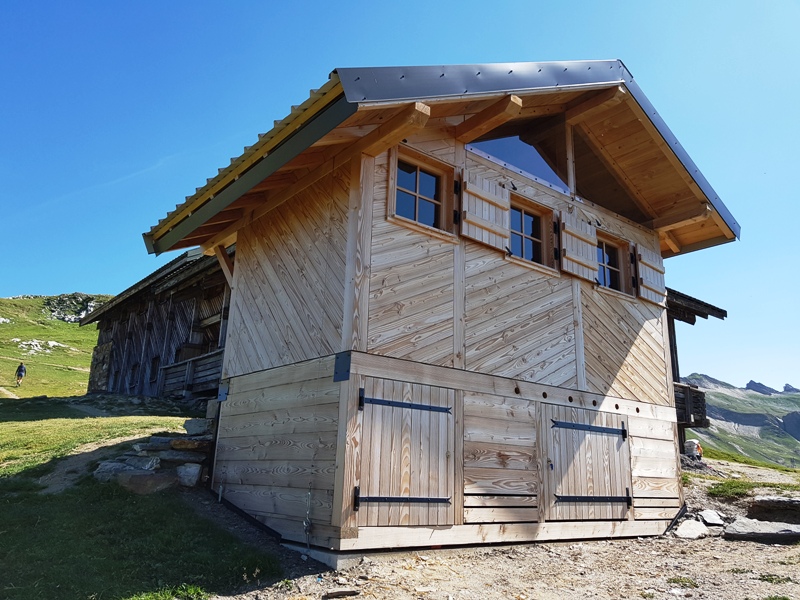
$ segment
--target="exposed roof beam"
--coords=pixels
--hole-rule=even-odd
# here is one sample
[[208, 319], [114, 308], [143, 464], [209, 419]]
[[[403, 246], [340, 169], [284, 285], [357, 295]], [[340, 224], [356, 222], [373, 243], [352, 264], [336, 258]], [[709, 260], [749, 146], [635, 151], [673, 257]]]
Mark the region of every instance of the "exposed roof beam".
[[474, 115], [456, 127], [455, 136], [460, 142], [469, 143], [517, 116], [522, 108], [522, 101], [517, 95], [508, 95], [479, 113]]
[[555, 115], [563, 113], [567, 110], [567, 105], [562, 103], [563, 104], [549, 104], [543, 105], [523, 106], [517, 117], [523, 119], [536, 118]]
[[675, 236], [669, 231], [665, 231], [660, 233], [660, 238], [664, 240], [668, 247], [676, 254], [680, 252], [681, 246], [679, 242]]
[[216, 256], [222, 271], [227, 281], [229, 288], [233, 289], [233, 278], [234, 264], [225, 248], [219, 245], [214, 247], [214, 253]]
[[598, 92], [588, 98], [568, 107], [565, 113], [565, 119], [568, 124], [575, 125], [602, 111], [606, 110], [610, 107], [620, 103], [624, 100], [626, 93], [624, 89], [620, 87], [610, 89]]
[[[349, 104], [343, 96], [326, 107], [281, 144], [224, 188], [162, 234], [157, 235], [153, 232], [142, 234], [149, 253], [161, 253], [169, 250], [183, 238], [188, 235], [201, 224], [229, 206], [254, 186], [300, 154], [316, 141], [332, 130], [357, 111], [357, 106]], [[167, 222], [174, 222], [179, 216], [168, 217]], [[186, 213], [185, 207], [181, 207], [180, 212]]]
[[711, 207], [708, 203], [703, 203], [681, 211], [656, 218], [649, 222], [643, 225], [658, 232], [664, 232], [676, 229], [702, 221], [706, 220], [711, 217], [713, 211]]
[[425, 126], [430, 115], [430, 107], [422, 103], [416, 102], [410, 104], [398, 114], [350, 146], [328, 159], [297, 182], [271, 196], [260, 206], [200, 246], [206, 254], [214, 252], [214, 247], [235, 239], [236, 232], [248, 222], [257, 219], [278, 207], [290, 198], [306, 189], [330, 173], [343, 166], [353, 158], [362, 155], [375, 156], [406, 138], [412, 133]]

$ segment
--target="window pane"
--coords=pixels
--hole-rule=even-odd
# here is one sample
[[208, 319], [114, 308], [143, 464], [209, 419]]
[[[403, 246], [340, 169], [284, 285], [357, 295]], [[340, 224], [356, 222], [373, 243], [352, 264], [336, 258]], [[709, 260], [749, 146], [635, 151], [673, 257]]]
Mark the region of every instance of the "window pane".
[[610, 245], [606, 245], [606, 250], [608, 259], [607, 264], [611, 267], [618, 269], [619, 267], [619, 253], [618, 249]]
[[522, 253], [522, 237], [518, 234], [512, 232], [510, 240], [511, 242], [510, 248], [513, 255], [519, 257], [523, 256]]
[[542, 253], [542, 246], [541, 242], [533, 241], [532, 244], [532, 249], [531, 260], [540, 264], [544, 264]]
[[426, 172], [420, 169], [419, 174], [419, 185], [420, 187], [419, 191], [420, 195], [436, 200], [439, 200], [439, 177]]
[[416, 193], [416, 181], [417, 167], [409, 164], [402, 161], [398, 161], [397, 178], [397, 186]]
[[608, 268], [601, 265], [598, 271], [598, 281], [600, 285], [608, 287], [608, 278], [607, 276]]
[[413, 220], [416, 220], [415, 207], [416, 197], [398, 189], [396, 197], [396, 214], [403, 217]]
[[541, 218], [537, 215], [525, 215], [529, 219], [527, 231], [528, 235], [538, 240], [541, 239], [541, 230], [542, 232], [541, 223]]
[[510, 226], [511, 230], [521, 232], [523, 231], [522, 226], [522, 213], [519, 209], [511, 208], [510, 221]]
[[608, 263], [606, 252], [605, 254], [604, 242], [599, 242], [597, 246], [597, 260], [600, 265], [604, 265]]
[[432, 202], [420, 198], [419, 203], [419, 212], [417, 220], [420, 223], [438, 228], [439, 224], [438, 219], [438, 205]]
[[609, 281], [608, 286], [616, 290], [621, 290], [620, 279], [620, 274], [618, 271], [610, 270], [609, 273]]

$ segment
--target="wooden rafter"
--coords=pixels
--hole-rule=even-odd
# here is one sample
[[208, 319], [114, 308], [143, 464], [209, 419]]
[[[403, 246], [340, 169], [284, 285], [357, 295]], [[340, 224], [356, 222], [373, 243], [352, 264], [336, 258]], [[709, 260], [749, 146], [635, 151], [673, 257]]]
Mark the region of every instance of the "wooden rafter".
[[587, 99], [582, 99], [577, 103], [569, 105], [565, 113], [565, 117], [567, 124], [574, 125], [589, 118], [602, 111], [623, 101], [626, 95], [625, 89], [619, 87], [597, 92]]
[[673, 233], [669, 231], [665, 231], [660, 234], [660, 238], [664, 240], [668, 247], [675, 253], [679, 253], [681, 249], [681, 245]]
[[469, 143], [517, 116], [522, 108], [522, 101], [518, 96], [509, 95], [504, 97], [479, 113], [474, 115], [456, 127], [455, 136], [460, 142]]
[[278, 207], [290, 198], [306, 189], [330, 173], [343, 166], [353, 158], [361, 155], [376, 156], [388, 148], [398, 143], [415, 131], [425, 126], [430, 115], [430, 108], [422, 103], [416, 102], [409, 105], [398, 114], [372, 131], [358, 141], [330, 157], [297, 182], [267, 197], [267, 200], [249, 214], [234, 223], [201, 245], [204, 252], [208, 254], [212, 253], [217, 245], [235, 240], [236, 232], [249, 221], [257, 219]]
[[656, 218], [644, 225], [649, 228], [659, 232], [664, 232], [676, 229], [702, 221], [706, 220], [711, 217], [713, 211], [710, 205], [706, 203], [703, 203], [681, 211]]
[[233, 286], [233, 278], [234, 264], [225, 248], [219, 245], [214, 247], [214, 252], [220, 265], [222, 271], [227, 281], [228, 285], [232, 290]]

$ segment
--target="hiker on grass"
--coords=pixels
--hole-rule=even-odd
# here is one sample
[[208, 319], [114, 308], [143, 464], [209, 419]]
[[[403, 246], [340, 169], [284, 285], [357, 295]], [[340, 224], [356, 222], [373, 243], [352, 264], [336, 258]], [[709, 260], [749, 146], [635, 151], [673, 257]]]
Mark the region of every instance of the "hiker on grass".
[[19, 387], [22, 381], [26, 374], [26, 369], [25, 364], [21, 362], [19, 366], [17, 367], [15, 375], [16, 375], [16, 386]]

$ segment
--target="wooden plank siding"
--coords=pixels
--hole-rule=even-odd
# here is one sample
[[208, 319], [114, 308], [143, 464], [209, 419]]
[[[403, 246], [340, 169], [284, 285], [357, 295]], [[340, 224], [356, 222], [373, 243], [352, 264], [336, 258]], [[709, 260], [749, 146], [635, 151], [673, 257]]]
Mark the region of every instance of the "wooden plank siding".
[[213, 486], [226, 500], [257, 518], [281, 521], [303, 521], [308, 514], [315, 525], [329, 526], [332, 517], [340, 385], [331, 378], [332, 359], [277, 368], [231, 379], [227, 401], [221, 402]]
[[583, 284], [581, 293], [586, 372], [588, 389], [597, 393], [639, 400], [655, 404], [674, 405], [674, 399], [669, 395], [668, 374], [663, 345], [667, 343], [661, 321], [666, 318], [666, 310], [656, 305], [593, 288], [590, 284]]
[[288, 202], [241, 230], [238, 235], [234, 286], [236, 293], [232, 297], [223, 376], [230, 377], [294, 363], [340, 351], [342, 339], [347, 237], [347, 219], [351, 171], [346, 165], [299, 194], [292, 202]]

